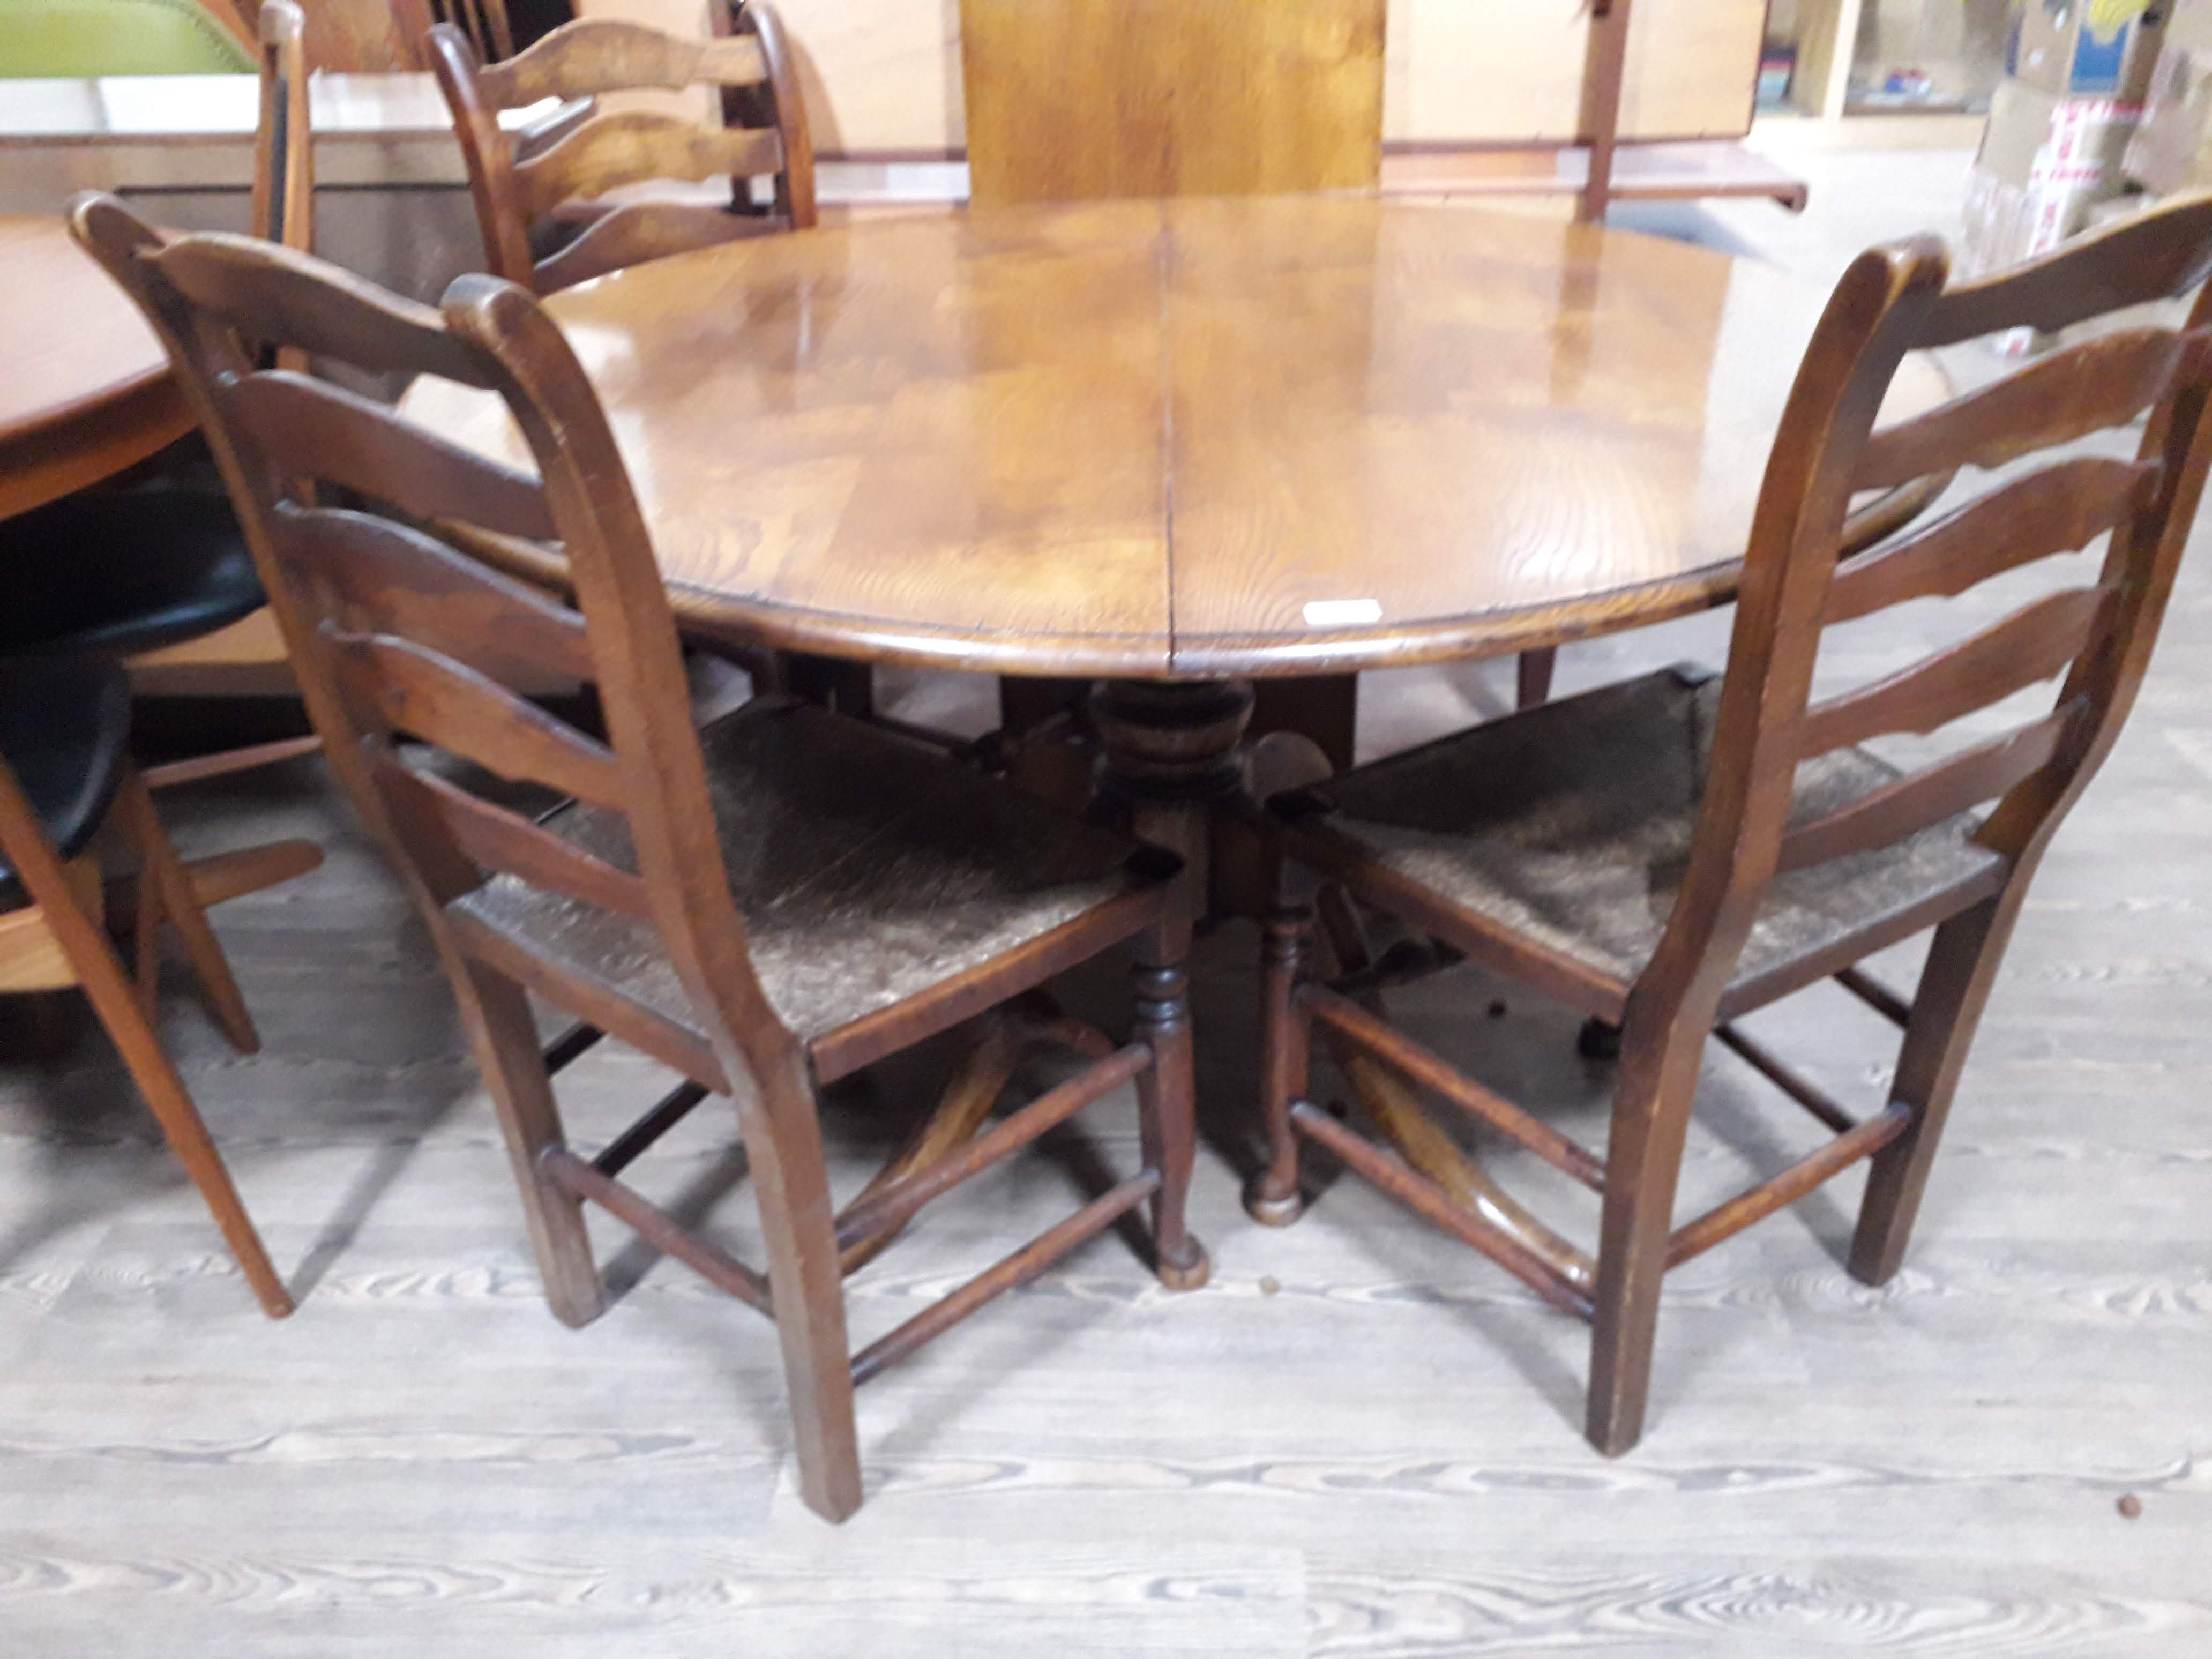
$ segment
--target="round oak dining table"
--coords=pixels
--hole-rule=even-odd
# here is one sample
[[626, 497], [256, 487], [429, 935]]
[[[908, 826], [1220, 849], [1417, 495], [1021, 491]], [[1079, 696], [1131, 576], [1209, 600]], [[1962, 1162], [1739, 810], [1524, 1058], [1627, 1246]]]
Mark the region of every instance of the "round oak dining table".
[[[1238, 788], [1236, 757], [1257, 678], [1324, 675], [1513, 653], [1663, 620], [1732, 597], [1769, 444], [1826, 295], [1770, 266], [1671, 240], [1437, 204], [1299, 196], [1108, 202], [886, 217], [727, 244], [633, 267], [548, 298], [612, 422], [680, 623], [694, 634], [831, 657], [1103, 682], [1092, 698], [1107, 787], [1133, 803], [1141, 832], [1200, 859], [1205, 804]], [[527, 466], [522, 438], [490, 394], [424, 379], [403, 400], [404, 413], [477, 451]], [[1899, 372], [1887, 414], [1917, 412], [1946, 394], [1942, 370], [1916, 358]]]
[[[1209, 824], [1223, 805], [1247, 801], [1239, 752], [1257, 678], [1327, 675], [1509, 653], [1659, 622], [1733, 597], [1770, 443], [1826, 295], [1770, 266], [1667, 239], [1468, 209], [1345, 196], [1106, 202], [886, 218], [728, 244], [631, 268], [547, 299], [611, 419], [680, 623], [694, 635], [832, 657], [1101, 682], [1091, 696], [1103, 799], [1188, 863], [1185, 925], [1206, 908]], [[1409, 1160], [1571, 1276], [1586, 1260], [1418, 1122], [1406, 1087], [1369, 1064], [1350, 1080]], [[521, 436], [489, 394], [425, 379], [406, 393], [404, 412], [468, 447], [526, 467]], [[1883, 416], [1899, 419], [1942, 400], [1949, 383], [1931, 361], [1906, 360]], [[1862, 540], [1920, 510], [1927, 489], [1865, 504], [1854, 521]], [[509, 545], [501, 556], [557, 584], [558, 558]]]
[[13, 516], [116, 473], [163, 448], [194, 424], [161, 344], [131, 301], [71, 239], [64, 216], [0, 216], [0, 519]]

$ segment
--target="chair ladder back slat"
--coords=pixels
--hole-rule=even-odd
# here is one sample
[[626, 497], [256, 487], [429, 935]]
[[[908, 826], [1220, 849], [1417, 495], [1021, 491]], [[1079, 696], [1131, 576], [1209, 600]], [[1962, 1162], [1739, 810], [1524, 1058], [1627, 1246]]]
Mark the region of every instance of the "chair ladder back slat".
[[643, 25], [617, 20], [582, 18], [556, 30], [514, 57], [480, 69], [477, 80], [485, 97], [497, 108], [516, 108], [550, 98], [581, 99], [611, 92], [648, 88], [679, 91], [695, 85], [744, 85], [763, 82], [769, 72], [758, 43], [747, 36], [681, 38]]
[[1900, 778], [1820, 817], [1790, 829], [1784, 836], [1777, 872], [1783, 873], [1893, 843], [1972, 807], [1996, 799], [2049, 763], [2086, 714], [2086, 702], [2077, 698], [2035, 722]]
[[568, 201], [601, 197], [624, 186], [656, 179], [700, 180], [716, 174], [750, 177], [775, 173], [781, 162], [781, 142], [773, 130], [708, 128], [656, 112], [636, 110], [608, 114], [585, 125], [514, 168], [514, 186], [523, 213], [534, 220]]
[[336, 267], [270, 247], [255, 239], [210, 233], [183, 239], [143, 258], [185, 299], [249, 339], [283, 343], [379, 374], [429, 374], [477, 387], [489, 387], [481, 360], [451, 337], [435, 310], [374, 287]]
[[550, 292], [665, 255], [778, 233], [782, 228], [772, 219], [740, 214], [703, 204], [647, 202], [626, 204], [600, 216], [572, 241], [538, 263], [536, 269], [538, 283]]
[[2101, 583], [2049, 594], [1991, 626], [1883, 680], [1810, 706], [1802, 719], [1799, 754], [1805, 760], [1882, 735], [1906, 732], [1924, 734], [2061, 672], [2099, 639], [2112, 617], [2118, 590]]
[[491, 570], [417, 530], [368, 514], [327, 508], [301, 510], [287, 506], [276, 516], [279, 560], [303, 585], [324, 597], [323, 613], [342, 633], [393, 635], [416, 642], [512, 687], [590, 681], [597, 676], [582, 618], [519, 581]]
[[2158, 462], [2089, 458], [2057, 463], [1974, 499], [1954, 512], [1881, 549], [1845, 560], [1831, 583], [1823, 612], [1824, 624], [1840, 623], [1912, 599], [1953, 596], [2007, 570], [2059, 553], [2076, 551], [2150, 505], [2160, 471]]
[[[506, 64], [487, 67], [460, 32], [445, 25], [430, 30], [427, 52], [454, 118], [490, 270], [544, 294], [631, 263], [749, 234], [727, 222], [758, 220], [760, 228], [799, 229], [816, 223], [811, 143], [798, 81], [778, 20], [766, 5], [708, 0], [709, 33], [687, 38], [616, 20], [585, 19], [566, 23]], [[726, 213], [663, 214], [612, 225], [602, 219], [592, 249], [574, 249], [574, 214], [586, 204], [614, 210], [629, 204], [599, 201], [610, 192], [662, 181], [697, 181], [721, 173], [732, 180]], [[542, 144], [526, 143], [499, 128], [496, 112], [549, 99], [607, 99], [608, 106]], [[663, 94], [696, 87], [720, 88], [720, 125], [703, 125], [656, 110], [615, 107], [616, 94]], [[540, 261], [538, 222], [559, 211], [557, 245]], [[767, 176], [774, 182], [773, 208], [755, 207], [750, 181]]]
[[2212, 199], [2197, 198], [2127, 221], [2096, 234], [2074, 240], [2053, 252], [2014, 270], [1953, 287], [1940, 297], [1913, 343], [1932, 349], [2017, 327], [2053, 333], [2096, 316], [2185, 293], [2198, 287], [2212, 270]]
[[218, 396], [269, 456], [281, 459], [289, 475], [306, 481], [337, 484], [381, 502], [404, 502], [418, 518], [454, 518], [511, 536], [550, 541], [556, 534], [549, 504], [537, 479], [477, 455], [393, 414], [388, 408], [329, 382], [286, 372], [253, 374], [218, 391]]
[[511, 781], [538, 784], [589, 802], [625, 812], [628, 793], [614, 752], [469, 667], [405, 640], [388, 635], [346, 635], [331, 629], [329, 641], [340, 672], [359, 702], [374, 708], [380, 724], [442, 747]]
[[443, 778], [413, 771], [388, 752], [374, 759], [381, 787], [388, 793], [410, 797], [418, 811], [438, 819], [462, 854], [486, 870], [511, 874], [536, 887], [555, 890], [623, 915], [647, 920], [651, 914], [645, 884], [637, 875], [618, 868], [506, 809], [472, 794]]
[[1887, 488], [1969, 466], [1987, 468], [2130, 421], [2164, 396], [2179, 370], [2200, 359], [2207, 343], [2203, 337], [2147, 327], [2116, 332], [2061, 350], [1984, 387], [1905, 422], [1875, 432], [1853, 476], [1856, 489]]

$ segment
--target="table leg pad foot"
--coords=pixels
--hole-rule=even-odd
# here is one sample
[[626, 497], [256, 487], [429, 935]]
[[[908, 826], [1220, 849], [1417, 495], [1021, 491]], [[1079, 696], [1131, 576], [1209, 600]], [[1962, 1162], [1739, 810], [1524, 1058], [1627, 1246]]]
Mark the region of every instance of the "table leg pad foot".
[[1177, 1291], [1189, 1291], [1202, 1288], [1209, 1280], [1211, 1270], [1210, 1258], [1203, 1245], [1194, 1238], [1186, 1237], [1181, 1259], [1172, 1261], [1163, 1256], [1158, 1261], [1156, 1269], [1158, 1279], [1167, 1289]]
[[1253, 1219], [1263, 1224], [1273, 1227], [1286, 1227], [1300, 1218], [1304, 1206], [1303, 1195], [1295, 1189], [1281, 1196], [1271, 1196], [1267, 1190], [1264, 1176], [1254, 1180], [1247, 1185], [1243, 1197], [1244, 1208]]

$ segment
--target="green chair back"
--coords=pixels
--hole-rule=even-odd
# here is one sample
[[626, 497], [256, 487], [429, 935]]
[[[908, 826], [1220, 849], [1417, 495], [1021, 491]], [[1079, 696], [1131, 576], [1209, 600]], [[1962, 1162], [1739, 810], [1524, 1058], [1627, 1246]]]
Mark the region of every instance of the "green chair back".
[[246, 47], [196, 0], [0, 0], [0, 78], [63, 77], [143, 75], [254, 73], [258, 66]]

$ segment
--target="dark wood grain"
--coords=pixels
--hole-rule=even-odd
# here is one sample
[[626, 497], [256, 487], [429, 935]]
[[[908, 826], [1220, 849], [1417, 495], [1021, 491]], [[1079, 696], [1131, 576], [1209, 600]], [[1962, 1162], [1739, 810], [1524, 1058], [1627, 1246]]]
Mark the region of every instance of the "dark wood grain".
[[[641, 266], [550, 301], [617, 426], [674, 605], [687, 626], [745, 642], [854, 658], [1036, 675], [1293, 678], [1508, 653], [1705, 609], [1735, 592], [1760, 471], [1788, 387], [1772, 367], [1802, 352], [1820, 297], [1778, 273], [1671, 241], [1448, 208], [1355, 199], [1258, 197], [1019, 209], [823, 228], [805, 238], [767, 237]], [[510, 464], [525, 459], [495, 401], [425, 382], [404, 405], [432, 429]], [[1941, 372], [1916, 356], [1899, 369], [1890, 416], [1923, 410], [1946, 393]]]
[[[592, 1320], [607, 1300], [576, 1200], [607, 1208], [661, 1249], [775, 1320], [806, 1503], [836, 1521], [860, 1502], [852, 1389], [863, 1378], [1043, 1268], [1149, 1197], [1155, 1272], [1173, 1289], [1203, 1284], [1208, 1260], [1182, 1220], [1194, 1143], [1192, 1068], [1173, 857], [1047, 810], [948, 759], [786, 697], [754, 700], [699, 726], [673, 617], [611, 428], [567, 339], [526, 289], [491, 276], [459, 279], [438, 311], [402, 306], [329, 267], [265, 244], [158, 236], [107, 198], [76, 207], [76, 233], [156, 323], [200, 413], [297, 662], [334, 769], [393, 856], [451, 981], [494, 1097], [554, 1312], [571, 1324]], [[985, 1132], [1004, 1070], [969, 1090], [965, 1135], [901, 1169], [872, 1214], [870, 1247], [927, 1199], [1025, 1145], [1068, 1110], [1136, 1082], [1140, 1171], [853, 1357], [818, 1114], [819, 1084], [1036, 993], [1046, 978], [1127, 943], [1136, 952], [1135, 1042], [1119, 1051], [1080, 1022], [1045, 1018], [1036, 1029], [1087, 1061], [1063, 1094]], [[569, 1147], [524, 991], [685, 1073], [687, 1083], [612, 1143], [618, 1169], [698, 1103], [689, 1090], [732, 1093], [769, 1262], [763, 1274]], [[254, 347], [295, 347], [304, 333], [360, 371], [436, 363], [499, 395], [529, 447], [532, 477], [462, 460], [387, 409], [252, 365]], [[484, 566], [441, 532], [456, 521], [557, 539], [574, 612]], [[536, 822], [410, 766], [398, 738], [570, 799]], [[588, 735], [483, 671], [480, 661], [522, 678], [578, 673], [595, 690], [605, 732]], [[362, 507], [331, 507], [334, 474], [355, 482]]]
[[1384, 7], [1381, 0], [1284, 0], [1262, 7], [1224, 0], [962, 0], [959, 18], [966, 132], [975, 200], [985, 205], [1117, 197], [1160, 197], [1373, 188], [1379, 177], [1382, 115]]
[[2102, 584], [2051, 593], [1926, 660], [1866, 687], [1809, 705], [1803, 718], [1800, 756], [1808, 759], [1877, 737], [1899, 732], [1927, 733], [2062, 671], [2099, 639], [2118, 606], [2118, 591]]
[[1832, 585], [1823, 615], [1828, 623], [1842, 623], [1914, 598], [1952, 597], [2006, 570], [2056, 554], [2080, 550], [2148, 503], [2156, 483], [2157, 464], [2087, 458], [2061, 462], [1980, 496], [1948, 515], [1869, 555], [1846, 560]]
[[[674, 252], [816, 222], [811, 137], [777, 17], [761, 0], [715, 0], [708, 13], [712, 35], [686, 40], [629, 21], [586, 18], [565, 24], [506, 62], [486, 64], [487, 52], [450, 23], [429, 29], [426, 48], [455, 121], [490, 270], [544, 293]], [[708, 127], [659, 109], [610, 108], [580, 121], [547, 143], [533, 144], [499, 126], [498, 112], [551, 98], [583, 100], [639, 88], [678, 89], [699, 84], [719, 88], [720, 125]], [[730, 176], [730, 195], [710, 209], [633, 198], [637, 187], [723, 175]], [[771, 179], [772, 202], [757, 210], [750, 189], [755, 178]]]
[[[1910, 353], [1984, 330], [2074, 322], [2200, 277], [2212, 261], [2212, 208], [2184, 202], [2081, 241], [2010, 276], [1952, 290], [1942, 247], [1929, 238], [1869, 250], [1841, 278], [1805, 356], [1771, 446], [1752, 523], [1725, 678], [1673, 670], [1498, 722], [1276, 799], [1284, 849], [1409, 925], [1545, 989], [1574, 991], [1560, 959], [1617, 963], [1619, 1039], [1596, 1270], [1586, 1433], [1601, 1452], [1619, 1455], [1642, 1434], [1663, 1273], [1871, 1158], [1851, 1267], [1872, 1285], [1896, 1273], [1972, 1035], [2040, 852], [2118, 733], [2143, 672], [2212, 455], [2204, 418], [2212, 373], [2194, 331], [2212, 309], [2212, 290], [2197, 295], [2187, 328], [2108, 334], [1876, 435], [1882, 405]], [[1741, 1032], [1725, 1039], [1832, 1131], [1830, 1142], [1677, 1230], [1671, 1220], [1702, 1057], [1714, 1027], [1932, 927], [1936, 937], [1909, 1011], [1861, 978], [1850, 988], [1905, 1021], [1905, 1043], [1884, 1108], [1859, 1123]], [[2100, 580], [2045, 595], [1919, 661], [1814, 703], [1810, 688], [1827, 623], [1943, 596], [2111, 532]], [[1443, 1191], [1284, 1090], [1304, 1074], [1304, 1024], [1268, 1016], [1270, 1156], [1257, 1197], [1285, 1205], [1297, 1192], [1295, 1129], [1470, 1243], [1486, 1243], [1474, 1206], [1448, 1217]], [[2133, 463], [2075, 459], [1993, 485], [1938, 524], [1851, 556], [1853, 494], [1923, 472], [1994, 465], [2122, 423], [2147, 404], [2154, 410]], [[2063, 672], [2051, 714], [1903, 775], [1856, 745], [1891, 733], [1929, 733]], [[1664, 924], [1610, 957], [1607, 945], [1663, 908]], [[1810, 927], [1796, 909], [1807, 880], [1830, 883]], [[1281, 999], [1285, 955], [1270, 945], [1269, 997]], [[1419, 1127], [1382, 1123], [1400, 1146], [1428, 1145]], [[1336, 1005], [1305, 993], [1312, 1014], [1343, 1024]], [[1617, 838], [1627, 836], [1626, 880], [1614, 880]]]
[[2035, 450], [2054, 447], [2104, 428], [2124, 424], [2159, 399], [2185, 358], [2205, 349], [2208, 341], [2160, 329], [2124, 330], [2061, 349], [1945, 406], [1889, 427], [1872, 435], [1854, 477], [1861, 488], [1883, 488], [1966, 466], [1992, 468]]

